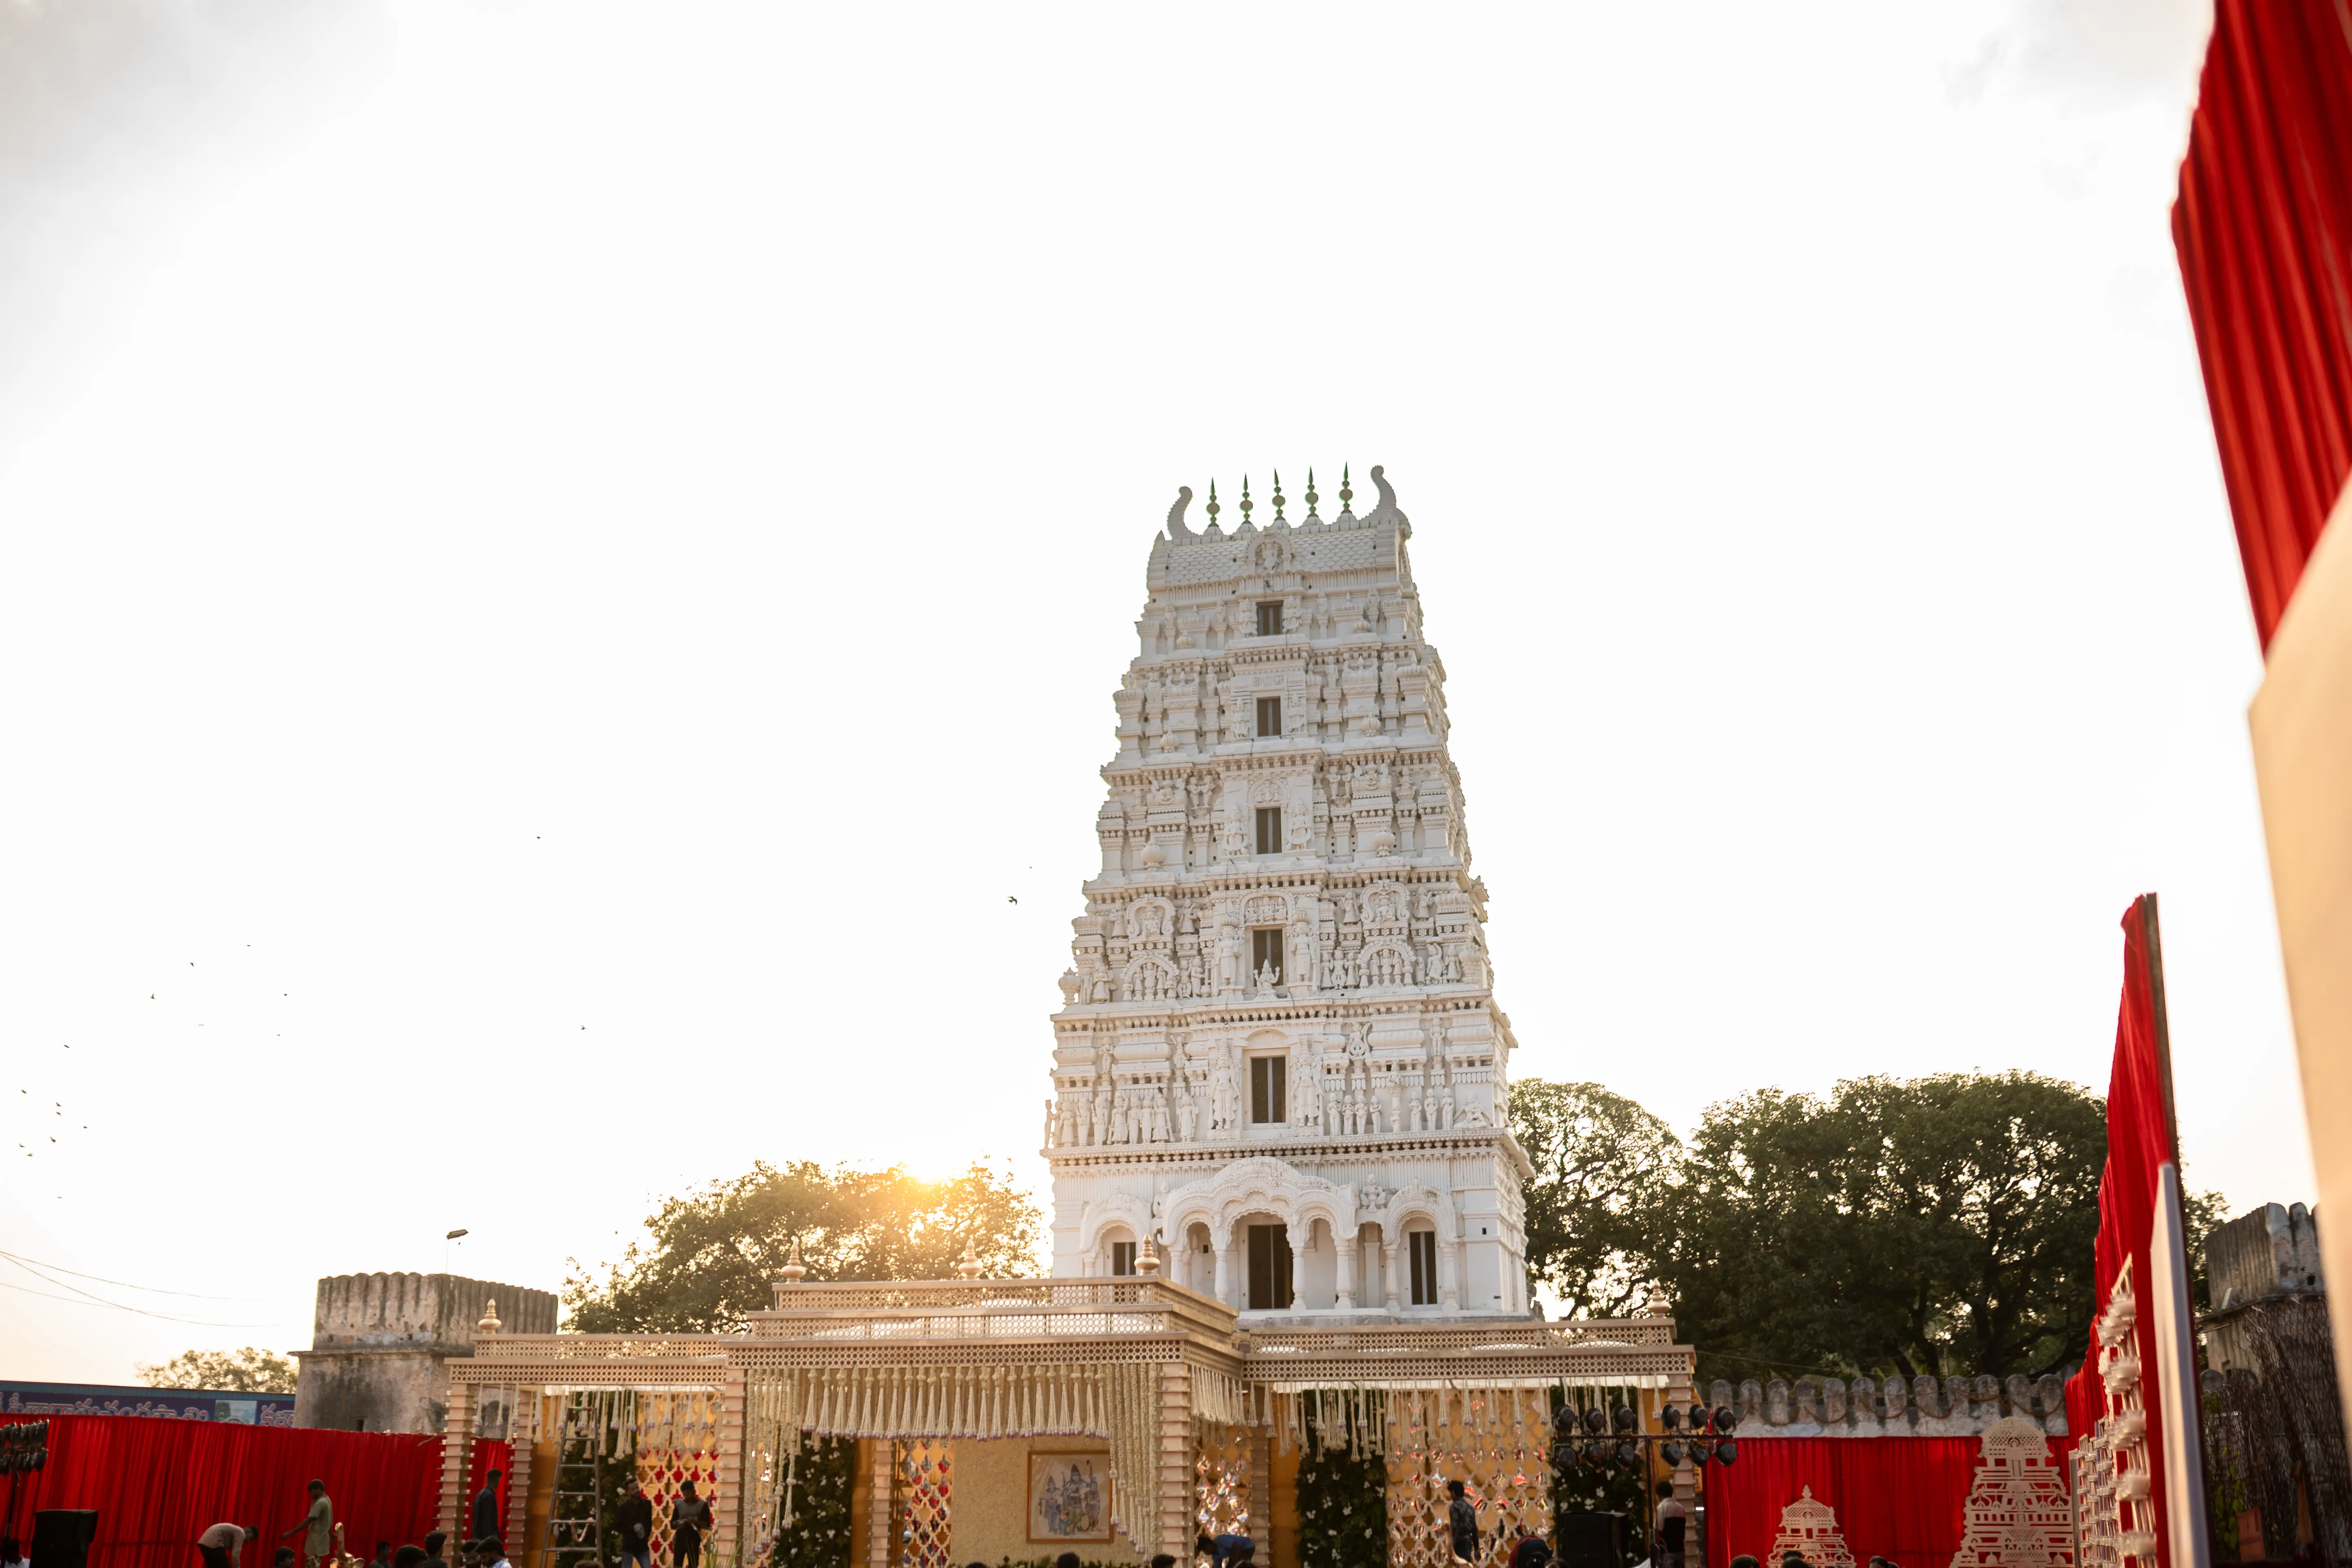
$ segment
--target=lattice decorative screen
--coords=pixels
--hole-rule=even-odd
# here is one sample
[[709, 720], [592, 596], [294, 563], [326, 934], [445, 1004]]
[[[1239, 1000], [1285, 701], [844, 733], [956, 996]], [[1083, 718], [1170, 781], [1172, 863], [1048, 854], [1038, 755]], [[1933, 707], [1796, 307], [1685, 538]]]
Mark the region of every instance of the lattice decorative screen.
[[893, 1442], [892, 1519], [897, 1528], [892, 1557], [897, 1568], [951, 1568], [952, 1440], [917, 1438]]
[[1393, 1568], [1444, 1568], [1454, 1561], [1447, 1529], [1448, 1479], [1462, 1479], [1478, 1514], [1482, 1550], [1479, 1568], [1502, 1568], [1519, 1528], [1548, 1537], [1553, 1521], [1546, 1452], [1550, 1431], [1549, 1393], [1544, 1389], [1470, 1388], [1396, 1393], [1388, 1397], [1386, 1439], [1389, 1487], [1390, 1563]]
[[[719, 1394], [708, 1391], [676, 1393], [648, 1391], [636, 1394], [633, 1414], [636, 1471], [640, 1485], [654, 1506], [654, 1559], [661, 1563], [676, 1562], [672, 1513], [686, 1481], [694, 1481], [698, 1498], [715, 1501], [717, 1492], [719, 1429], [721, 1402]], [[730, 1544], [712, 1541], [706, 1531], [705, 1550]]]

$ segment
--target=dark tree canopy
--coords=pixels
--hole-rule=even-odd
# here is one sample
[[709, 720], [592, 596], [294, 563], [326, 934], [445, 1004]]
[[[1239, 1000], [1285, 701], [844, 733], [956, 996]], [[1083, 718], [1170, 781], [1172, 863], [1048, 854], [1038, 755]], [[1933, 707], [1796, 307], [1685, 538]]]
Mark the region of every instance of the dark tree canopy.
[[[1703, 1376], [1738, 1379], [1827, 1373], [2006, 1374], [2061, 1367], [2084, 1353], [2091, 1309], [2098, 1186], [2106, 1152], [2104, 1101], [2082, 1087], [2030, 1072], [1849, 1079], [1824, 1097], [1764, 1089], [1711, 1107], [1686, 1144], [1638, 1106], [1595, 1086], [1523, 1081], [1513, 1088], [1510, 1124], [1538, 1173], [1527, 1191], [1529, 1272], [1584, 1314], [1628, 1310], [1654, 1281], [1666, 1289], [1684, 1338], [1698, 1349]], [[2214, 1194], [2191, 1194], [2187, 1217], [2192, 1258], [2221, 1204]]]
[[567, 1279], [564, 1293], [572, 1330], [593, 1332], [717, 1332], [741, 1328], [745, 1312], [772, 1306], [772, 1286], [797, 1238], [811, 1280], [951, 1279], [968, 1244], [992, 1277], [1008, 1277], [1034, 1270], [1040, 1218], [1035, 1205], [1001, 1173], [978, 1163], [951, 1180], [924, 1183], [897, 1166], [877, 1171], [803, 1162], [777, 1167], [760, 1163], [748, 1173], [688, 1196], [668, 1199], [647, 1221], [651, 1247], [633, 1245], [601, 1283], [583, 1272]]
[[2105, 1139], [2104, 1103], [2081, 1087], [2030, 1072], [1849, 1079], [1825, 1098], [1764, 1090], [1710, 1108], [1692, 1142], [1684, 1173], [1656, 1234], [1655, 1262], [1691, 1342], [1736, 1376], [1844, 1366], [1913, 1375], [1955, 1370], [2000, 1376], [2050, 1367], [2081, 1354], [2092, 1305], [2093, 1252]]
[[1508, 1123], [1535, 1171], [1524, 1190], [1528, 1254], [1530, 1277], [1554, 1289], [1572, 1316], [1615, 1317], [1633, 1310], [1647, 1290], [1642, 1259], [1646, 1254], [1647, 1228], [1681, 1149], [1668, 1125], [1632, 1100], [1594, 1083], [1560, 1083], [1529, 1078], [1510, 1086]]

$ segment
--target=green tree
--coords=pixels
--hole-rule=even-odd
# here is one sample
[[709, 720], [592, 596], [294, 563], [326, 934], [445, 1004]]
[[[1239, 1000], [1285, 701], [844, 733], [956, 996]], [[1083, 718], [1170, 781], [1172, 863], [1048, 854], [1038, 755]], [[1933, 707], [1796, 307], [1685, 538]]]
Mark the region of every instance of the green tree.
[[1711, 1375], [1756, 1376], [1806, 1371], [2010, 1373], [2052, 1368], [2083, 1353], [2092, 1306], [2093, 1250], [2105, 1141], [2104, 1103], [2081, 1087], [2031, 1072], [1849, 1079], [1825, 1098], [1765, 1089], [1708, 1109], [1654, 1226], [1649, 1259], [1675, 1299], [1678, 1322]]
[[1510, 1086], [1508, 1126], [1533, 1166], [1534, 1177], [1524, 1187], [1527, 1262], [1531, 1279], [1552, 1287], [1572, 1316], [1613, 1317], [1633, 1310], [1643, 1293], [1648, 1235], [1662, 1196], [1674, 1175], [1681, 1146], [1667, 1124], [1634, 1102], [1599, 1085], [1527, 1079]]
[[291, 1394], [296, 1391], [297, 1367], [289, 1357], [248, 1346], [234, 1352], [189, 1350], [162, 1363], [136, 1365], [142, 1384], [149, 1387], [247, 1393]]
[[968, 1245], [990, 1274], [1008, 1277], [1034, 1268], [1039, 1211], [1003, 1173], [980, 1163], [944, 1182], [922, 1182], [899, 1167], [873, 1170], [803, 1162], [778, 1167], [759, 1163], [750, 1173], [688, 1196], [667, 1200], [647, 1220], [651, 1247], [631, 1246], [602, 1282], [576, 1272], [564, 1284], [571, 1328], [580, 1331], [695, 1333], [730, 1331], [742, 1327], [747, 1312], [772, 1306], [772, 1286], [796, 1239], [812, 1280], [950, 1279]]

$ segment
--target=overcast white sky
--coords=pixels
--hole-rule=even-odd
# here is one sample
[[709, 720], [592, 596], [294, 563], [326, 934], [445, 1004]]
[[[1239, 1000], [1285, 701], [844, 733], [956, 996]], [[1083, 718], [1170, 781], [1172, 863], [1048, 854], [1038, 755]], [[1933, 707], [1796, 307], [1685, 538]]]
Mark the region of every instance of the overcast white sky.
[[1008, 1161], [1032, 1182], [1050, 1032], [1150, 542], [1176, 488], [1383, 462], [1411, 515], [1522, 1074], [1603, 1080], [1687, 1129], [1711, 1100], [1864, 1073], [2026, 1066], [2105, 1088], [2128, 900], [2160, 890], [2189, 1176], [2243, 1205], [2312, 1195], [2242, 712], [2261, 675], [2166, 224], [2206, 21], [2186, 4], [1755, 6], [659, 7], [354, 0], [0, 0], [0, 1029], [9, 1068], [0, 1249], [187, 1299], [78, 1283], [163, 1318], [86, 1305], [0, 1259], [1, 1376], [115, 1381], [187, 1345], [305, 1345], [315, 1277], [438, 1267], [452, 1226], [463, 1271], [540, 1288], [614, 1252], [657, 1197], [766, 1160]]

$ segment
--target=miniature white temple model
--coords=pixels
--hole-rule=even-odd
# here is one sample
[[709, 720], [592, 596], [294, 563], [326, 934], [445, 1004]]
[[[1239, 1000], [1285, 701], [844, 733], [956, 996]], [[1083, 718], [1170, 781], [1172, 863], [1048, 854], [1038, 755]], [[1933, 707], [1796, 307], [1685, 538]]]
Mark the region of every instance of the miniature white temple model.
[[1407, 547], [1412, 529], [1377, 466], [1378, 504], [1359, 518], [1345, 478], [1336, 515], [1325, 521], [1310, 474], [1301, 519], [1287, 521], [1278, 477], [1261, 523], [1244, 481], [1239, 526], [1226, 533], [1213, 485], [1205, 531], [1188, 527], [1184, 489], [1150, 556], [1138, 653], [1115, 697], [1119, 725], [1097, 823], [1102, 870], [1087, 885], [1063, 989], [1045, 1133], [1054, 1178], [1053, 1267], [1055, 1276], [1128, 1275], [1146, 1237], [1157, 1244], [1167, 1277], [1251, 1314], [1406, 1318], [1526, 1314], [1521, 1152], [1502, 1124], [1511, 1033], [1493, 997], [1482, 883], [1471, 875], [1462, 786], [1448, 752], [1442, 664], [1425, 637]]

